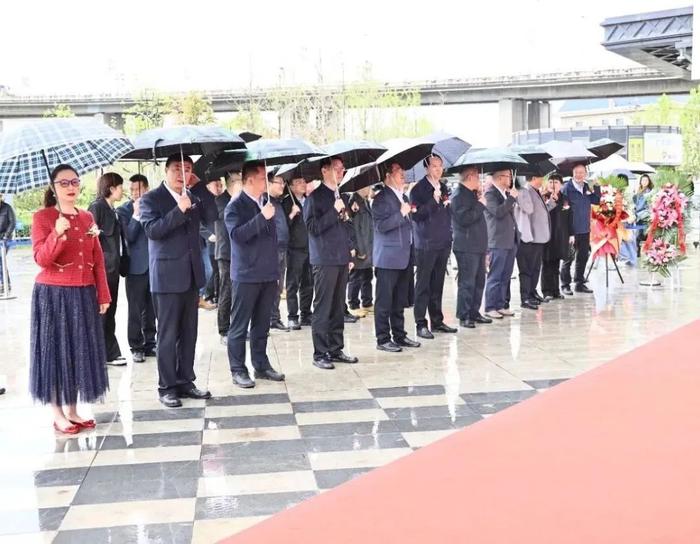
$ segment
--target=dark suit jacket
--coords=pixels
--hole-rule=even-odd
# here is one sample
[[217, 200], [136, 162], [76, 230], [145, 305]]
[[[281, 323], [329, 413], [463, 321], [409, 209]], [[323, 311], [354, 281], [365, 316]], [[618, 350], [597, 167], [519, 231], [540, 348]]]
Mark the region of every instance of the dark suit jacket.
[[231, 256], [231, 248], [229, 235], [224, 222], [224, 215], [227, 204], [230, 202], [231, 198], [230, 194], [226, 191], [215, 199], [218, 215], [218, 217], [214, 224], [216, 237], [215, 248], [215, 259], [220, 260], [230, 260]]
[[518, 242], [519, 237], [514, 216], [514, 206], [516, 201], [513, 197], [509, 195], [504, 199], [500, 192], [493, 184], [485, 193], [486, 205], [485, 215], [487, 224], [488, 238], [488, 245], [489, 249], [512, 249], [516, 247]]
[[322, 183], [307, 199], [304, 206], [304, 218], [309, 236], [309, 245], [310, 261], [311, 265], [332, 266], [339, 266], [348, 265], [350, 258], [352, 225], [340, 219], [338, 213], [334, 207], [335, 199], [335, 193]]
[[291, 195], [286, 195], [282, 202], [282, 206], [286, 215], [289, 227], [289, 239], [288, 248], [292, 250], [299, 250], [308, 251], [309, 244], [308, 233], [304, 218], [303, 210], [305, 205], [301, 206], [301, 213], [297, 214], [292, 220], [289, 220], [289, 215], [294, 204], [297, 203], [296, 198], [292, 199]]
[[107, 202], [105, 198], [99, 198], [90, 204], [88, 209], [92, 214], [98, 227], [101, 231], [99, 238], [104, 255], [105, 261], [105, 269], [108, 275], [118, 273], [119, 269], [121, 250], [121, 246], [120, 223], [114, 209]]
[[115, 210], [119, 218], [129, 251], [129, 275], [136, 275], [145, 274], [149, 270], [148, 255], [148, 241], [143, 227], [139, 220], [133, 219], [133, 201], [130, 200]]
[[584, 194], [580, 193], [575, 187], [571, 179], [563, 185], [561, 189], [562, 196], [569, 202], [570, 208], [570, 226], [571, 234], [585, 234], [590, 232], [591, 204], [598, 204], [600, 201], [600, 186], [596, 185], [592, 192], [587, 183], [584, 186]]
[[259, 283], [279, 280], [278, 249], [274, 217], [269, 220], [265, 219], [257, 203], [243, 191], [236, 198], [230, 201], [225, 210], [225, 224], [229, 234], [231, 243], [231, 266], [230, 271], [232, 281], [242, 283]]
[[488, 237], [486, 219], [484, 215], [485, 207], [477, 198], [476, 193], [460, 184], [451, 196], [453, 239], [453, 251], [484, 254], [488, 251]]
[[[442, 202], [437, 203], [433, 196], [434, 188], [425, 176], [411, 189], [410, 196], [411, 204], [417, 209], [411, 216], [414, 222], [414, 241], [416, 249], [444, 249], [451, 247], [452, 237], [451, 211], [450, 206], [445, 206]], [[446, 199], [450, 196], [446, 184], [440, 183], [442, 199]]]
[[386, 186], [375, 196], [372, 206], [372, 212], [374, 233], [373, 256], [373, 263], [375, 267], [381, 268], [403, 270], [408, 266], [411, 257], [412, 235], [412, 227], [410, 215], [403, 217], [400, 212], [401, 204], [393, 191]]
[[149, 259], [150, 285], [152, 293], [182, 293], [194, 288], [202, 288], [206, 282], [203, 268], [199, 230], [202, 221], [213, 221], [216, 217], [216, 208], [212, 207], [213, 197], [207, 201], [201, 198], [202, 190], [212, 196], [203, 183], [199, 183], [188, 192], [194, 206], [185, 213], [182, 212], [163, 182], [159, 187], [146, 193], [141, 199], [141, 221], [149, 241]]

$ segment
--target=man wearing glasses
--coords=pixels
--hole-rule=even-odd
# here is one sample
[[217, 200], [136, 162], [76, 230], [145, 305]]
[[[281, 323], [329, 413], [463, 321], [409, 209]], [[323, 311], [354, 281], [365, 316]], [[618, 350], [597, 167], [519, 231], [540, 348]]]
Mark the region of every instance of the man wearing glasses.
[[351, 244], [350, 233], [347, 227], [348, 216], [345, 204], [338, 191], [338, 185], [345, 172], [342, 160], [328, 157], [321, 160], [320, 164], [323, 182], [307, 199], [304, 208], [304, 219], [308, 229], [310, 261], [313, 268], [314, 282], [314, 310], [312, 320], [312, 336], [314, 348], [313, 363], [316, 367], [323, 369], [335, 369], [334, 363], [357, 363], [358, 359], [344, 353], [344, 314], [345, 300], [351, 254]]
[[286, 215], [282, 205], [282, 199], [284, 192], [285, 183], [283, 178], [279, 176], [269, 175], [269, 191], [270, 201], [275, 208], [275, 213], [274, 217], [276, 230], [279, 273], [278, 288], [276, 292], [270, 319], [270, 328], [282, 331], [288, 332], [289, 328], [281, 321], [280, 306], [281, 293], [284, 288], [287, 264], [287, 253], [289, 242], [289, 227]]

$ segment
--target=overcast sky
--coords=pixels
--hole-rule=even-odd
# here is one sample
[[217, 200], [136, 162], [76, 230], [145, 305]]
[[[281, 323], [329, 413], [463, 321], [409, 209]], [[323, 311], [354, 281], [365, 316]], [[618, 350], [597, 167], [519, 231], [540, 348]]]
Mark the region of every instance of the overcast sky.
[[375, 79], [390, 81], [436, 79], [625, 67], [635, 65], [603, 49], [601, 21], [609, 17], [690, 5], [691, 0], [609, 0], [565, 1], [561, 0], [491, 1], [434, 0], [430, 2], [365, 0], [341, 3], [322, 0], [231, 2], [204, 0], [185, 2], [180, 0], [64, 1], [11, 0], [3, 4], [0, 43], [0, 83], [16, 93], [37, 93], [135, 91], [146, 87], [179, 90], [277, 85], [282, 79], [286, 84], [317, 82], [320, 76], [327, 82], [356, 79], [364, 62], [371, 62]]

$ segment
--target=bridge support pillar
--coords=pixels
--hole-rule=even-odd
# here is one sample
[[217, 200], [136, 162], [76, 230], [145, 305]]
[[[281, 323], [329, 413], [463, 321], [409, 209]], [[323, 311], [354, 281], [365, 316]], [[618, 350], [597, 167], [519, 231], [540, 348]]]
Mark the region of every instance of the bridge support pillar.
[[499, 107], [499, 144], [505, 146], [512, 142], [512, 133], [526, 129], [527, 117], [527, 101], [520, 99], [502, 99], [498, 101]]
[[551, 124], [550, 105], [548, 101], [532, 101], [527, 104], [527, 130], [550, 128]]
[[117, 113], [97, 113], [93, 115], [95, 119], [115, 129], [120, 131], [124, 129], [124, 115]]

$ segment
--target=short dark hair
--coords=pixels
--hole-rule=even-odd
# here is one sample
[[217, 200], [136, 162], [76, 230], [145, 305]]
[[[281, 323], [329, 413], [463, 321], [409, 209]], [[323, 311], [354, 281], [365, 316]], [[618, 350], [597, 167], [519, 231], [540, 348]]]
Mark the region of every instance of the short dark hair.
[[444, 162], [443, 158], [439, 155], [435, 153], [432, 153], [426, 157], [423, 162], [423, 163], [426, 168], [429, 166], [431, 158], [435, 158], [439, 159], [443, 164]]
[[319, 163], [319, 168], [321, 169], [332, 166], [332, 161], [334, 157], [325, 157], [320, 160]]
[[115, 187], [123, 184], [123, 180], [122, 176], [117, 173], [113, 172], [107, 172], [101, 176], [98, 180], [97, 185], [97, 192], [100, 197], [104, 198], [108, 198], [111, 194], [110, 188]]
[[194, 164], [192, 158], [188, 155], [182, 155], [179, 153], [174, 153], [169, 156], [166, 161], [165, 168], [166, 170], [174, 162], [186, 162], [193, 166]]
[[563, 178], [560, 174], [556, 173], [553, 173], [549, 175], [548, 180], [556, 180], [560, 182], [561, 183], [563, 182]]
[[128, 180], [132, 183], [141, 183], [146, 187], [150, 186], [149, 185], [147, 177], [141, 174], [133, 174]]
[[572, 165], [572, 171], [576, 168], [580, 166], [581, 166], [587, 169], [587, 164], [581, 161], [577, 162]]
[[54, 190], [53, 185], [59, 173], [66, 170], [69, 170], [75, 173], [76, 177], [78, 177], [78, 174], [75, 168], [67, 164], [60, 164], [51, 171], [50, 176], [51, 185], [45, 192], [43, 202], [46, 208], [55, 206], [57, 203], [57, 201]]
[[243, 164], [242, 173], [242, 178], [243, 182], [244, 182], [253, 175], [261, 168], [265, 169], [265, 163], [262, 161], [250, 161]]

